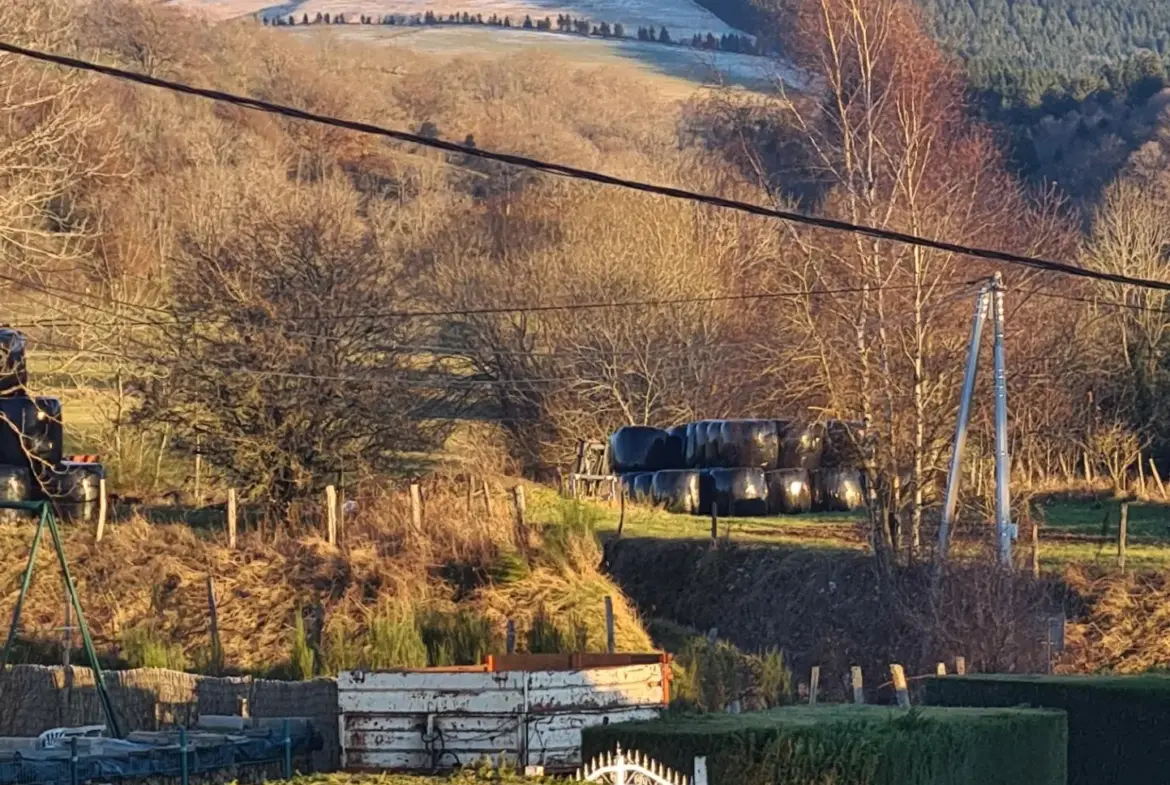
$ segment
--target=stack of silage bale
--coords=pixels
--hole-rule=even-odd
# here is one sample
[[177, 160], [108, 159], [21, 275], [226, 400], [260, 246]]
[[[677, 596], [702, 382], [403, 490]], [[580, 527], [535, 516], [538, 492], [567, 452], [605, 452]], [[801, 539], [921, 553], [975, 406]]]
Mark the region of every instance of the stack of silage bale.
[[766, 419], [703, 420], [663, 429], [646, 426], [629, 426], [619, 429], [610, 438], [611, 469], [620, 477], [628, 499], [658, 506], [677, 513], [746, 516], [798, 514], [814, 511], [853, 511], [862, 505], [860, 473], [861, 441], [857, 428], [835, 421], [823, 424]]
[[62, 405], [58, 398], [28, 395], [28, 375], [25, 338], [19, 331], [0, 327], [0, 501], [23, 501], [52, 499], [63, 514], [87, 516], [97, 505], [99, 481], [103, 476], [103, 467], [97, 463], [76, 463], [64, 460]]

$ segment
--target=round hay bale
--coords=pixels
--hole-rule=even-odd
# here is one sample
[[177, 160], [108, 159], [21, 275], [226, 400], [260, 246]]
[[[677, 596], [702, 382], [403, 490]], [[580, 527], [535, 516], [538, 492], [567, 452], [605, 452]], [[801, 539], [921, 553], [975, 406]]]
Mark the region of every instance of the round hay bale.
[[850, 512], [860, 509], [865, 505], [860, 471], [856, 469], [822, 469], [812, 473], [813, 509], [817, 511], [832, 512]]
[[778, 469], [799, 469], [814, 470], [820, 467], [824, 449], [824, 429], [823, 425], [793, 422], [787, 424], [780, 438]]
[[807, 514], [812, 508], [812, 490], [808, 471], [800, 469], [778, 470], [766, 472], [768, 513], [775, 515]]
[[746, 468], [775, 469], [779, 460], [780, 446], [779, 434], [776, 421], [756, 419], [721, 420], [717, 447], [721, 466], [735, 468]]
[[700, 505], [700, 472], [695, 470], [664, 470], [654, 474], [652, 484], [653, 503], [657, 506], [663, 506], [668, 512], [680, 514], [698, 514]]
[[664, 464], [667, 459], [666, 450], [667, 432], [661, 429], [647, 426], [624, 426], [613, 433], [610, 438], [610, 461], [612, 470], [617, 473], [651, 471], [667, 468]]
[[756, 468], [714, 468], [705, 472], [706, 480], [701, 479], [700, 484], [701, 497], [706, 490], [706, 498], [700, 499], [708, 512], [717, 503], [720, 516], [757, 516], [767, 514], [767, 485], [764, 470]]

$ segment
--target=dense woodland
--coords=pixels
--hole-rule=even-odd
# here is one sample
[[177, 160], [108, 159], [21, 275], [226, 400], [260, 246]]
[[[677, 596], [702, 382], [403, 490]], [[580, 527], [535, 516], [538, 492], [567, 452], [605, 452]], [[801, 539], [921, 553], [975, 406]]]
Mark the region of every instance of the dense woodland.
[[[410, 472], [470, 417], [489, 421], [473, 440], [479, 463], [537, 475], [570, 459], [578, 438], [595, 438], [622, 424], [754, 415], [862, 420], [879, 446], [868, 472], [884, 506], [904, 521], [899, 543], [876, 514], [873, 541], [879, 549], [919, 548], [945, 473], [975, 285], [992, 270], [966, 259], [551, 176], [142, 88], [0, 56], [0, 194], [1, 299], [43, 359], [38, 380], [84, 391], [96, 404], [94, 451], [107, 456], [120, 484], [157, 483], [163, 453], [188, 458], [194, 453], [252, 500], [280, 508], [335, 478]], [[339, 116], [750, 201], [779, 203], [847, 220], [1170, 280], [1164, 260], [1169, 223], [1161, 147], [1127, 157], [1083, 222], [1060, 197], [1023, 185], [1006, 164], [993, 131], [972, 116], [963, 75], [925, 32], [909, 0], [811, 0], [772, 12], [790, 31], [791, 57], [822, 80], [825, 92], [782, 96], [709, 91], [682, 105], [663, 97], [654, 76], [631, 66], [577, 70], [549, 56], [437, 59], [396, 50], [299, 42], [249, 21], [213, 26], [154, 3], [40, 1], [0, 8], [0, 22], [12, 40]], [[1104, 477], [1121, 485], [1142, 454], [1170, 460], [1170, 321], [1163, 293], [1101, 287], [1007, 268], [1013, 470], [1022, 490]], [[989, 379], [982, 377], [970, 452], [975, 476], [988, 469]], [[574, 310], [531, 306], [646, 301]]]

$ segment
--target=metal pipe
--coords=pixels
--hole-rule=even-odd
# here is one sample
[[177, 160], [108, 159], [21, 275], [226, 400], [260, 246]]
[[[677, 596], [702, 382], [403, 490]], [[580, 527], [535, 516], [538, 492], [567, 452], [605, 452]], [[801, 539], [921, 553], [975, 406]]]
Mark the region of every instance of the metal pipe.
[[996, 510], [996, 528], [999, 562], [1002, 566], [1010, 568], [1012, 564], [1012, 530], [1010, 500], [1010, 458], [1009, 454], [1005, 348], [1004, 343], [1004, 290], [1001, 273], [996, 272], [993, 283], [994, 307], [994, 355], [995, 413]]
[[189, 785], [189, 768], [188, 749], [187, 732], [185, 727], [180, 727], [178, 732], [179, 734], [180, 759], [180, 779], [181, 785]]
[[977, 298], [970, 336], [968, 356], [956, 426], [953, 449], [948, 476], [944, 508], [939, 531], [938, 554], [940, 563], [946, 561], [949, 545], [949, 536], [955, 517], [961, 472], [960, 467], [962, 454], [964, 450], [969, 420], [970, 409], [975, 383], [981, 337], [990, 304], [990, 283], [981, 289]]

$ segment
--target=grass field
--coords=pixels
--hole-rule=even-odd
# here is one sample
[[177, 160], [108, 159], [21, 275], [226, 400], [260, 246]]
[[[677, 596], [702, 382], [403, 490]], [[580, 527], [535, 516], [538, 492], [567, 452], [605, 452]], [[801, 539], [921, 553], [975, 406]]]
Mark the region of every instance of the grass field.
[[[1041, 535], [1040, 563], [1042, 569], [1059, 569], [1070, 563], [1116, 565], [1118, 524], [1121, 502], [1113, 498], [1094, 501], [1061, 501], [1039, 507], [1044, 519]], [[766, 543], [822, 549], [859, 549], [865, 547], [859, 516], [828, 513], [768, 518], [720, 518], [719, 535], [739, 542]], [[1134, 502], [1129, 505], [1127, 567], [1140, 569], [1170, 567], [1170, 505]], [[710, 537], [711, 522], [709, 517], [677, 515], [639, 505], [627, 504], [622, 536], [679, 539], [706, 539]], [[597, 529], [605, 536], [616, 535], [620, 514], [616, 504], [596, 504], [598, 518]], [[1029, 554], [1028, 534], [1022, 531], [1016, 549], [1020, 557]], [[991, 526], [982, 531], [965, 530], [968, 546], [982, 534], [991, 539]], [[1107, 531], [1101, 526], [1107, 515], [1110, 522]]]

